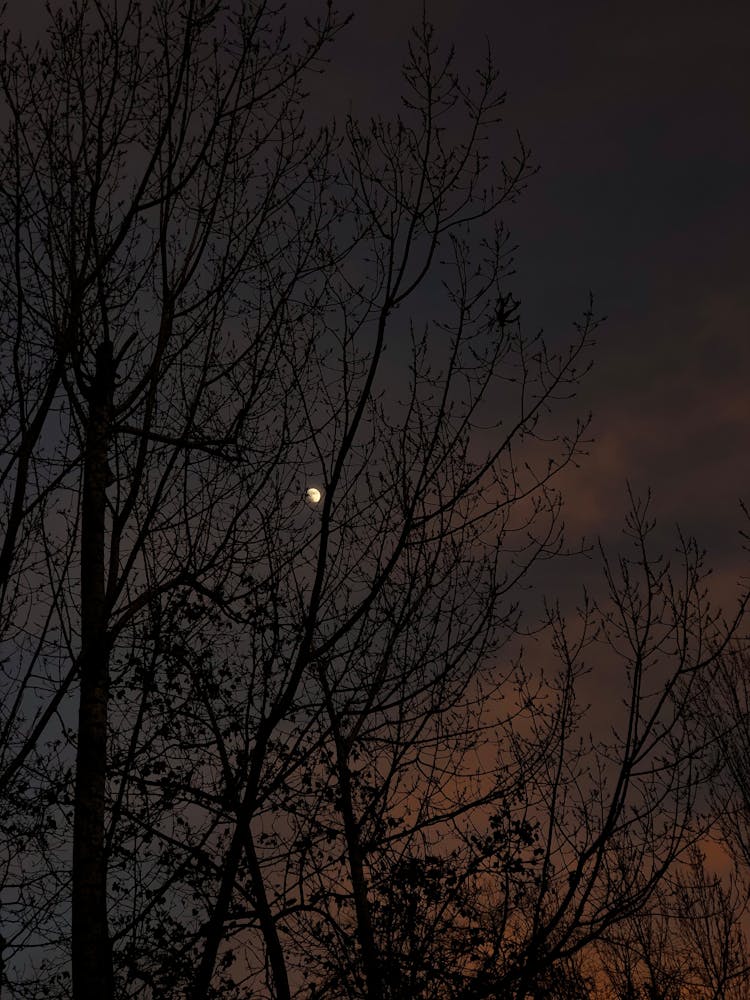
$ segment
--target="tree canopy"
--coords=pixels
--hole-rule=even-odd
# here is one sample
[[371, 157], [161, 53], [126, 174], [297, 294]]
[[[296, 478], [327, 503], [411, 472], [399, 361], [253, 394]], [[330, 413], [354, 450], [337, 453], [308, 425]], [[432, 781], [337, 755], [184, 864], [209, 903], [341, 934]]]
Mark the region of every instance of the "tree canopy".
[[[648, 504], [633, 498], [622, 555], [600, 551], [603, 587], [571, 616], [549, 596], [542, 618], [530, 616], [524, 600], [544, 561], [569, 555], [557, 477], [588, 448], [588, 418], [575, 415], [575, 390], [589, 369], [596, 321], [591, 304], [554, 344], [525, 331], [512, 290], [513, 248], [502, 217], [534, 169], [527, 149], [509, 129], [502, 163], [491, 155], [503, 130], [504, 91], [491, 57], [468, 84], [425, 17], [408, 39], [401, 107], [373, 120], [308, 125], [309, 76], [322, 70], [347, 19], [329, 3], [301, 28], [265, 2], [72, 3], [50, 13], [46, 40], [31, 48], [6, 31], [1, 62], [0, 337], [0, 628], [3, 698], [0, 721], [2, 987], [13, 997], [157, 997], [458, 998], [589, 995], [589, 956], [623, 983], [622, 936], [665, 893], [676, 864], [707, 829], [701, 795], [718, 762], [691, 709], [727, 652], [745, 605], [729, 623], [708, 602], [702, 551], [680, 538], [674, 569], [654, 549]], [[592, 728], [578, 682], [597, 669], [623, 697], [611, 726]], [[543, 662], [521, 647], [534, 634], [548, 635], [553, 658]]]

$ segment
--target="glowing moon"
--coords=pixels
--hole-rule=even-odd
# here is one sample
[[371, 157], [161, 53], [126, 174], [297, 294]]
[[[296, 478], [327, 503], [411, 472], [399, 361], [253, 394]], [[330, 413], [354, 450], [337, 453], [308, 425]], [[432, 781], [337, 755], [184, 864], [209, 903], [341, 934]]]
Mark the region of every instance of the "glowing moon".
[[318, 504], [321, 498], [321, 494], [319, 490], [315, 487], [311, 487], [306, 490], [306, 497], [309, 502], [313, 504]]

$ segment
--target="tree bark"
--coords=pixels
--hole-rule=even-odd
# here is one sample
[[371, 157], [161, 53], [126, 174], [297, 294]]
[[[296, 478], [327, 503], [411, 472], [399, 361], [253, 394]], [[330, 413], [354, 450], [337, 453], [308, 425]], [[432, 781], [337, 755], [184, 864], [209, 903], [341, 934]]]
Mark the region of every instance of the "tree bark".
[[365, 857], [360, 840], [359, 828], [355, 815], [351, 776], [345, 753], [337, 736], [339, 789], [350, 873], [357, 923], [357, 932], [366, 984], [368, 1000], [382, 1000], [383, 994], [379, 956], [372, 921], [367, 877], [365, 871]]
[[90, 396], [84, 460], [81, 533], [81, 606], [80, 697], [74, 813], [72, 910], [72, 967], [74, 1000], [111, 1000], [114, 989], [111, 946], [107, 915], [107, 865], [104, 846], [109, 656], [105, 588], [105, 535], [106, 489], [109, 483], [108, 454], [114, 369], [111, 343], [104, 341], [97, 350], [95, 376]]
[[248, 823], [245, 835], [245, 851], [256, 901], [257, 915], [265, 943], [268, 962], [272, 973], [276, 1000], [291, 1000], [291, 993], [283, 948], [274, 917], [268, 898], [259, 859], [256, 852], [252, 831]]

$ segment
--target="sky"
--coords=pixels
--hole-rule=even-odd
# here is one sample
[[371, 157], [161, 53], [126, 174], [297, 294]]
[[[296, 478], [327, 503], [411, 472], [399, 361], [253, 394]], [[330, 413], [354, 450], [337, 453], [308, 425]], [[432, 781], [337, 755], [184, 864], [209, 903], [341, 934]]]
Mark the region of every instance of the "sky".
[[[599, 332], [594, 368], [580, 396], [581, 410], [593, 412], [591, 454], [565, 478], [565, 519], [571, 535], [601, 536], [606, 545], [617, 546], [627, 505], [627, 481], [637, 495], [653, 490], [653, 511], [669, 538], [676, 522], [707, 548], [715, 574], [715, 597], [732, 609], [738, 577], [750, 578], [750, 554], [742, 549], [740, 498], [750, 501], [750, 4], [745, 0], [618, 0], [515, 0], [430, 0], [428, 14], [445, 44], [455, 43], [458, 65], [467, 72], [482, 62], [489, 42], [508, 95], [505, 116], [509, 129], [518, 129], [540, 169], [506, 219], [517, 247], [514, 286], [526, 330], [543, 328], [552, 341], [562, 343], [594, 294], [595, 311], [607, 317]], [[334, 47], [327, 73], [314, 85], [320, 113], [391, 114], [398, 108], [399, 73], [410, 25], [421, 16], [422, 0], [350, 0], [355, 16]], [[32, 35], [43, 0], [9, 0], [9, 22]], [[561, 569], [552, 584], [589, 582], [585, 565], [573, 574]], [[291, 0], [289, 19], [314, 10], [316, 0]]]
[[[750, 239], [750, 7], [745, 0], [633, 0], [627, 2], [537, 0], [533, 3], [430, 0], [426, 8], [441, 41], [455, 44], [457, 64], [466, 73], [482, 62], [489, 42], [507, 92], [506, 124], [520, 133], [540, 168], [522, 199], [505, 216], [518, 249], [513, 290], [521, 298], [523, 324], [562, 344], [593, 293], [596, 313], [608, 316], [599, 334], [594, 370], [581, 395], [581, 411], [592, 410], [595, 442], [581, 469], [566, 477], [566, 521], [570, 532], [616, 543], [627, 504], [626, 481], [638, 495], [653, 490], [653, 512], [667, 528], [678, 522], [708, 549], [722, 598], [731, 601], [737, 574], [748, 573], [748, 555], [741, 550], [739, 497], [750, 499], [750, 392]], [[396, 112], [409, 25], [421, 17], [422, 0], [361, 0], [349, 4], [354, 19], [335, 43], [327, 73], [315, 83], [313, 98], [321, 114]], [[7, 22], [34, 37], [42, 8], [42, 1], [9, 0]], [[314, 0], [291, 0], [287, 8], [290, 25], [315, 12]]]
[[[594, 442], [585, 464], [565, 481], [568, 530], [617, 544], [627, 503], [626, 481], [638, 495], [653, 490], [652, 510], [670, 538], [676, 522], [708, 549], [719, 598], [733, 604], [737, 574], [748, 574], [749, 555], [742, 550], [740, 496], [750, 501], [750, 281], [750, 4], [725, 0], [711, 4], [665, 0], [623, 3], [542, 0], [532, 3], [432, 1], [427, 9], [442, 41], [455, 43], [458, 66], [467, 71], [482, 62], [489, 41], [507, 93], [505, 119], [511, 130], [517, 128], [541, 169], [506, 218], [517, 245], [515, 287], [526, 329], [543, 328], [552, 341], [566, 336], [593, 292], [596, 312], [608, 317], [599, 333], [594, 369], [581, 396], [581, 410], [592, 409]], [[354, 5], [354, 20], [339, 38], [315, 98], [338, 113], [364, 114], [397, 109], [400, 65], [410, 24], [421, 15], [421, 0], [381, 0]]]

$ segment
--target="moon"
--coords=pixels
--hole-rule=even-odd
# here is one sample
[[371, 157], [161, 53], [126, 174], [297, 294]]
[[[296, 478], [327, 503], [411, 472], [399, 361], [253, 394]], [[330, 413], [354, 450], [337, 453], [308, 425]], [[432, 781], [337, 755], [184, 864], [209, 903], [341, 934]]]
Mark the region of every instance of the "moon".
[[315, 504], [319, 503], [321, 498], [321, 494], [319, 490], [315, 487], [311, 487], [306, 490], [305, 496], [310, 503]]

